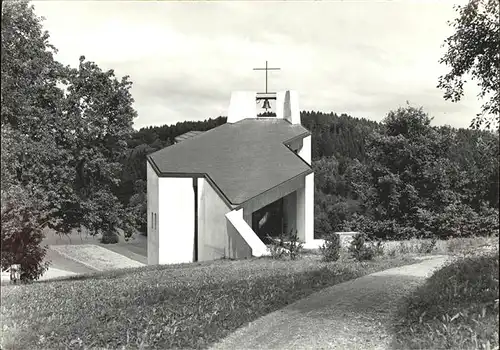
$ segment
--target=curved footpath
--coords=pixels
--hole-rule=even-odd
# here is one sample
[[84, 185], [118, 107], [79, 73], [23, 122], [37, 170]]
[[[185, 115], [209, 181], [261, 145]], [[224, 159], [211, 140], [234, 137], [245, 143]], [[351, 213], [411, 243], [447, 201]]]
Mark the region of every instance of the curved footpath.
[[440, 267], [447, 261], [448, 256], [425, 256], [420, 263], [386, 270], [369, 275], [324, 289], [282, 309], [262, 317], [233, 333], [219, 343], [211, 349], [390, 349], [392, 340], [390, 329], [393, 315], [402, 297], [423, 282], [435, 269]]

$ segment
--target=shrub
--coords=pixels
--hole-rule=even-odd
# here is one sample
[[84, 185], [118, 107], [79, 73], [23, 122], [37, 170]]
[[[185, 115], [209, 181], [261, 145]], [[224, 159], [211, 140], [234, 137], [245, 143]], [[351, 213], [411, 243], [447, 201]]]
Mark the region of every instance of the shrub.
[[414, 227], [410, 226], [403, 226], [405, 227], [400, 227], [399, 230], [398, 234], [393, 238], [398, 240], [402, 239], [404, 240], [406, 239], [410, 239], [418, 237], [422, 235], [422, 231]]
[[288, 236], [288, 242], [285, 242], [285, 247], [288, 251], [288, 255], [289, 255], [291, 260], [295, 260], [299, 258], [301, 255], [303, 248], [303, 243], [299, 241], [298, 235], [296, 230], [294, 234], [290, 233]]
[[287, 235], [281, 234], [277, 239], [270, 236], [267, 236], [270, 241], [270, 245], [269, 250], [273, 259], [283, 259], [289, 256], [291, 260], [295, 260], [299, 258], [302, 252], [303, 248], [303, 243], [299, 241], [298, 237], [297, 232]]
[[419, 236], [420, 233], [418, 229], [411, 227], [402, 226], [394, 220], [376, 220], [370, 217], [354, 214], [353, 219], [345, 223], [344, 229], [354, 231], [365, 233], [369, 238], [384, 239], [395, 239], [393, 240], [407, 239]]
[[286, 251], [284, 245], [284, 237], [281, 235], [278, 239], [274, 238], [269, 235], [267, 237], [269, 241], [270, 242], [268, 246], [271, 256], [271, 258], [279, 260], [279, 259], [283, 259], [286, 255]]
[[119, 237], [117, 233], [113, 232], [103, 233], [101, 240], [101, 243], [106, 244], [115, 244], [119, 242]]
[[329, 262], [336, 261], [340, 258], [341, 242], [340, 235], [336, 233], [331, 233], [325, 240], [324, 244], [320, 247], [320, 251], [323, 257], [323, 261]]
[[498, 235], [500, 226], [499, 213], [498, 209], [491, 208], [486, 206], [487, 205], [482, 205], [480, 209], [479, 214], [474, 222], [474, 235], [486, 237], [494, 235]]
[[[499, 222], [498, 210], [483, 205], [478, 212], [473, 210], [470, 206], [458, 202], [447, 205], [441, 212], [435, 212], [421, 208], [416, 208], [414, 214], [408, 216], [404, 223], [399, 223], [394, 220], [376, 220], [371, 217], [354, 214], [352, 220], [345, 222], [344, 229], [361, 232], [365, 233], [370, 238], [402, 240], [417, 238], [444, 239], [460, 237], [490, 236], [498, 233], [500, 225]], [[422, 247], [423, 251], [434, 250], [430, 247]]]
[[387, 255], [391, 258], [395, 258], [397, 255], [397, 249], [390, 249], [387, 253]]
[[425, 238], [434, 236], [436, 232], [433, 226], [433, 222], [435, 218], [435, 213], [427, 209], [423, 208], [416, 208], [413, 213], [410, 217], [409, 222], [409, 226], [416, 228], [416, 234], [410, 238], [417, 237], [421, 237]]
[[499, 224], [498, 211], [490, 208], [482, 207], [479, 213], [473, 210], [470, 206], [460, 203], [454, 203], [445, 207], [441, 213], [435, 214], [429, 222], [430, 226], [429, 230], [435, 235], [442, 239], [461, 237], [484, 236], [490, 236], [499, 230]]
[[357, 233], [353, 238], [348, 249], [349, 255], [358, 261], [372, 260], [375, 256], [375, 250], [372, 244], [368, 243], [367, 235], [363, 233]]
[[410, 243], [403, 242], [399, 242], [399, 246], [398, 249], [399, 253], [403, 255], [412, 253], [413, 251], [412, 247]]
[[8, 270], [12, 264], [20, 264], [20, 281], [26, 282], [38, 279], [48, 268], [49, 262], [44, 262], [47, 246], [42, 246], [41, 243], [44, 236], [41, 227], [37, 221], [37, 217], [40, 217], [37, 209], [28, 205], [26, 206], [17, 201], [13, 202], [6, 202], [2, 201], [1, 222], [1, 263], [2, 271]]
[[380, 240], [376, 240], [376, 242], [370, 242], [374, 251], [375, 256], [383, 256], [384, 254], [385, 248], [384, 243]]
[[350, 199], [345, 199], [334, 204], [328, 208], [327, 216], [331, 227], [332, 231], [341, 231], [343, 228], [344, 222], [351, 219], [354, 213], [359, 212], [359, 204], [357, 201]]
[[428, 240], [421, 240], [418, 245], [417, 249], [419, 253], [429, 254], [433, 252], [435, 250], [437, 242], [437, 237], [435, 236]]
[[491, 237], [490, 238], [484, 237], [473, 237], [469, 238], [453, 238], [446, 241], [447, 252], [453, 254], [462, 254], [466, 255], [471, 254], [477, 254], [478, 252], [491, 251], [498, 250], [498, 239]]

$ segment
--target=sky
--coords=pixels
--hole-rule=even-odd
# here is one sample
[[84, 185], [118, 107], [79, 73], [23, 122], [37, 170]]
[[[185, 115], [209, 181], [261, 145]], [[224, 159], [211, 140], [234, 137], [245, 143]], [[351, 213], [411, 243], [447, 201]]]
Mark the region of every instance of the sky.
[[442, 91], [436, 88], [439, 76], [447, 72], [448, 68], [438, 62], [445, 50], [443, 40], [454, 32], [446, 22], [455, 18], [454, 4], [464, 4], [461, 0], [338, 1], [129, 1], [33, 1], [37, 15], [45, 17], [43, 24], [51, 37], [50, 41], [59, 50], [56, 60], [76, 67], [81, 54], [104, 69], [113, 69], [118, 77], [129, 75], [133, 85], [131, 91], [138, 116], [134, 122], [134, 128], [172, 124], [188, 120], [203, 120], [227, 115], [231, 92], [237, 90], [264, 91], [266, 74], [252, 69], [265, 66], [265, 61], [282, 70], [269, 72], [269, 91], [298, 90], [300, 110], [343, 113], [380, 122], [390, 111], [409, 104], [421, 107], [434, 118], [433, 124], [467, 128], [482, 104], [477, 98], [478, 87], [469, 83], [465, 88], [465, 97], [458, 103], [444, 101]]

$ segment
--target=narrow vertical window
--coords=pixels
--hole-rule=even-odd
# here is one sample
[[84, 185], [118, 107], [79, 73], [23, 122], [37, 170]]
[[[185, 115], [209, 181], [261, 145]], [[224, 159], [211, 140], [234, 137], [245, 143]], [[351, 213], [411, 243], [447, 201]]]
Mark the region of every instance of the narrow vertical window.
[[155, 212], [154, 217], [155, 230], [156, 228], [157, 230], [157, 215]]
[[151, 211], [151, 227], [154, 228], [154, 223], [153, 214]]

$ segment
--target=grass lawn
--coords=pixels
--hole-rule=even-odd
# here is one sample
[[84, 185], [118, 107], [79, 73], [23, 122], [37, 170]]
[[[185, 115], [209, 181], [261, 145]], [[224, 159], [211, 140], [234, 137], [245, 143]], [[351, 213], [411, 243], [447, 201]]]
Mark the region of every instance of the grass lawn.
[[403, 349], [498, 349], [499, 343], [499, 256], [498, 251], [494, 252], [458, 257], [451, 263], [439, 270], [408, 298], [399, 311], [395, 324], [395, 347]]
[[68, 348], [83, 348], [104, 347], [113, 349], [146, 347], [159, 348], [204, 348], [228, 335], [239, 327], [263, 315], [281, 308], [320, 289], [374, 272], [411, 263], [409, 258], [382, 258], [368, 262], [343, 261], [332, 263], [319, 262], [319, 257], [306, 257], [296, 261], [281, 261], [265, 258], [240, 261], [221, 260], [212, 262], [171, 266], [149, 266], [75, 277], [65, 280], [2, 287], [1, 315], [3, 324], [1, 349]]

